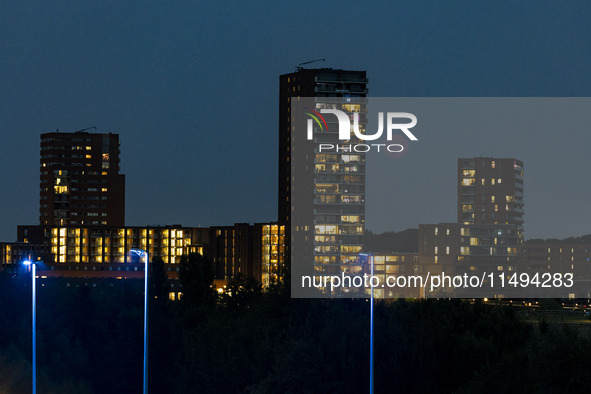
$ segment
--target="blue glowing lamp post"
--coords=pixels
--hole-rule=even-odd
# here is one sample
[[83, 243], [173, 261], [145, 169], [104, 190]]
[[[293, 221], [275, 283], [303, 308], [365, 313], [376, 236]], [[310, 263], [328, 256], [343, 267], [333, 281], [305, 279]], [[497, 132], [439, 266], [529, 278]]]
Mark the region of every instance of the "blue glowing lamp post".
[[131, 251], [140, 257], [145, 256], [145, 286], [144, 309], [144, 358], [143, 381], [143, 393], [148, 394], [148, 345], [148, 289], [148, 263], [149, 259], [147, 251], [138, 249], [131, 249]]
[[[374, 313], [374, 288], [375, 287], [371, 286], [370, 314], [370, 388], [369, 393], [372, 394], [374, 393], [374, 329], [373, 325], [374, 319], [373, 317]], [[360, 253], [359, 256], [368, 258], [371, 265], [371, 269], [370, 286], [374, 275], [374, 258], [373, 254], [369, 253]]]
[[31, 266], [32, 282], [32, 393], [35, 394], [36, 392], [36, 263], [29, 260], [23, 261], [23, 265], [27, 266]]

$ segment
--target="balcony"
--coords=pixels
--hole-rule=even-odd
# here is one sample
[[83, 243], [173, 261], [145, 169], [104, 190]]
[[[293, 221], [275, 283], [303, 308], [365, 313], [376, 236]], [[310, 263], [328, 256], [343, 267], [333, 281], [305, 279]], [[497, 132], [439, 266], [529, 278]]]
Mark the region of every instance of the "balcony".
[[367, 84], [369, 79], [360, 76], [350, 75], [343, 75], [339, 76], [331, 73], [332, 74], [327, 74], [323, 75], [321, 74], [316, 76], [314, 79], [316, 83], [350, 83]]

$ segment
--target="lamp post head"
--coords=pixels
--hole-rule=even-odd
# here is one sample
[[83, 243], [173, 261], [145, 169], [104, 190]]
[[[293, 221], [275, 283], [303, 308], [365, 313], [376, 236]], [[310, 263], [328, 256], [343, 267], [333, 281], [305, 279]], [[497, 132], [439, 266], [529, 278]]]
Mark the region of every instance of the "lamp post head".
[[22, 262], [23, 265], [28, 266], [34, 264], [33, 262], [29, 260], [26, 260]]
[[136, 254], [136, 255], [141, 257], [145, 255], [146, 253], [146, 251], [145, 250], [137, 249], [131, 249], [130, 252], [132, 252]]

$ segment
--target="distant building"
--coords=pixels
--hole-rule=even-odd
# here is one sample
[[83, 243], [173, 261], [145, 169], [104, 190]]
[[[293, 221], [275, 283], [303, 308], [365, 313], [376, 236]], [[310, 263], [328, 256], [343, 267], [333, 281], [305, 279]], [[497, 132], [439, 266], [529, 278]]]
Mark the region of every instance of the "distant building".
[[419, 224], [419, 264], [431, 272], [443, 271], [451, 273], [472, 272], [512, 272], [524, 269], [522, 252], [524, 215], [523, 162], [512, 158], [500, 158], [472, 157], [474, 158], [458, 158], [457, 183], [458, 196], [457, 203], [457, 223]]
[[[105, 226], [18, 226], [18, 232], [17, 237], [19, 241], [27, 240], [36, 244], [45, 244], [49, 246], [52, 258], [45, 262], [52, 271], [56, 271], [56, 275], [73, 276], [71, 275], [97, 276], [96, 272], [122, 271], [137, 271], [136, 267], [142, 266], [137, 256], [129, 252], [132, 248], [145, 250], [149, 252], [150, 259], [160, 257], [169, 268], [168, 272], [176, 272], [181, 256], [190, 253], [203, 253], [208, 233], [207, 229], [195, 228], [188, 228], [176, 225], [159, 227], [123, 226], [119, 227]], [[131, 270], [127, 264], [140, 264], [131, 266]]]
[[253, 225], [246, 223], [238, 223], [233, 226], [216, 226], [210, 227], [209, 241], [207, 245], [207, 253], [212, 257], [216, 273], [216, 278], [227, 280], [234, 278], [254, 278], [266, 286], [276, 283], [281, 279], [281, 269], [285, 262], [285, 226], [274, 223], [257, 223]]
[[[159, 258], [163, 259], [171, 287], [178, 286], [177, 281], [181, 256], [193, 253], [203, 254], [211, 258], [217, 283], [222, 283], [232, 278], [253, 278], [267, 286], [280, 280], [280, 269], [285, 257], [285, 227], [273, 223], [241, 224], [232, 226], [203, 228], [185, 227], [179, 225], [154, 227], [148, 226], [18, 226], [18, 243], [3, 244], [3, 268], [17, 268], [24, 258], [38, 257], [43, 260], [47, 269], [46, 276], [53, 277], [94, 278], [143, 278], [144, 263], [137, 255], [130, 253], [130, 249], [139, 249], [148, 251], [150, 259]], [[178, 298], [177, 294], [170, 296]]]
[[578, 243], [566, 241], [548, 241], [536, 240], [525, 242], [523, 249], [523, 259], [527, 270], [535, 272], [573, 272], [575, 280], [591, 278], [591, 242]]
[[115, 134], [93, 134], [85, 132], [64, 133], [60, 132], [41, 134], [40, 185], [40, 224], [47, 226], [125, 226], [125, 176], [119, 173], [119, 136]]
[[512, 158], [499, 158], [473, 157], [473, 158], [458, 158], [458, 194], [457, 211], [458, 223], [467, 224], [504, 224], [516, 226], [518, 239], [523, 243], [524, 203], [524, 169], [523, 162]]
[[17, 273], [22, 267], [22, 262], [28, 260], [32, 261], [52, 259], [51, 251], [49, 245], [42, 243], [16, 242], [2, 242], [0, 245], [0, 271], [5, 270], [11, 273]]
[[436, 224], [419, 224], [419, 252], [422, 264], [439, 264], [455, 271], [471, 271], [483, 269], [498, 271], [515, 271], [521, 262], [519, 254], [521, 244], [519, 243], [518, 230], [515, 225], [499, 224], [473, 224], [451, 223], [440, 223]]

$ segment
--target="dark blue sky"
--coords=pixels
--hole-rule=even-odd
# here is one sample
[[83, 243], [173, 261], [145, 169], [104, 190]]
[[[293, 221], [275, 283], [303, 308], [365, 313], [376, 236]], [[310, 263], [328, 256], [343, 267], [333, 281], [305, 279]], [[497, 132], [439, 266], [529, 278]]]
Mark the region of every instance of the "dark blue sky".
[[[15, 240], [17, 224], [38, 223], [39, 163], [39, 134], [55, 130], [72, 131], [96, 125], [99, 131], [121, 134], [121, 167], [127, 178], [127, 223], [133, 225], [181, 223], [190, 227], [276, 220], [278, 75], [292, 71], [297, 63], [324, 57], [326, 67], [368, 70], [370, 96], [589, 96], [591, 92], [591, 28], [591, 7], [587, 1], [377, 1], [367, 5], [351, 1], [327, 2], [243, 2], [151, 1], [119, 2], [32, 1], [0, 3], [0, 139], [0, 241]], [[590, 234], [589, 173], [580, 168], [563, 176], [572, 179], [572, 192], [578, 197], [567, 204], [557, 204], [558, 193], [541, 196], [529, 194], [526, 171], [526, 237]], [[449, 209], [425, 218], [404, 218], [402, 227], [392, 223], [393, 230], [402, 230], [406, 224], [455, 220], [455, 182], [447, 196]], [[591, 138], [582, 141], [578, 135], [570, 150], [555, 153], [565, 158], [587, 155]], [[496, 156], [484, 145], [475, 155]], [[448, 176], [446, 168], [435, 168], [432, 176]], [[566, 129], [554, 138], [569, 138]]]

